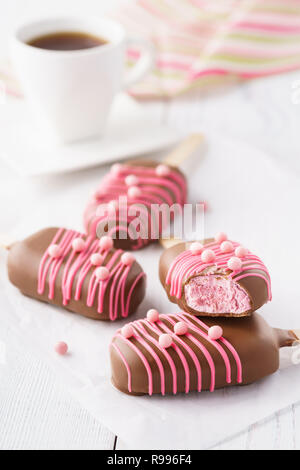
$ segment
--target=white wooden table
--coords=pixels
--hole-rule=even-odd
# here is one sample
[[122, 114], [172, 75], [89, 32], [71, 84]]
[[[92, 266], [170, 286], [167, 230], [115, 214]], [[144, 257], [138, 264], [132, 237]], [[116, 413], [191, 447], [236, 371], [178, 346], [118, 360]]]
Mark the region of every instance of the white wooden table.
[[[107, 429], [89, 415], [79, 404], [75, 402], [57, 380], [54, 372], [30, 353], [20, 346], [12, 350], [8, 347], [4, 363], [0, 363], [0, 449], [123, 449], [124, 445]], [[199, 91], [167, 103], [151, 103], [146, 105], [156, 109], [158, 120], [190, 130], [201, 125], [203, 129], [218, 131], [249, 142], [253, 145], [263, 148], [281, 165], [290, 171], [300, 171], [300, 166], [297, 157], [299, 146], [295, 138], [295, 129], [300, 126], [300, 108], [293, 104], [291, 99], [292, 83], [300, 76], [300, 72], [244, 84], [239, 87], [205, 96]], [[300, 449], [300, 404], [295, 404], [264, 421], [254, 425], [237, 436], [219, 444], [215, 449]], [[82, 2], [78, 0], [45, 0], [41, 3], [37, 0], [11, 0], [1, 7], [0, 26], [1, 35], [0, 51], [3, 56], [7, 49], [7, 35], [16, 19], [33, 14], [41, 14], [71, 12], [82, 12]], [[100, 2], [96, 0], [84, 0], [84, 12], [93, 14], [105, 10], [103, 4], [111, 6], [113, 2]], [[0, 178], [13, 188], [16, 181], [14, 174], [0, 163]], [[3, 341], [9, 346], [13, 338], [13, 332], [2, 325], [0, 316], [0, 347]], [[14, 222], [10, 217], [7, 206], [1, 207], [2, 227]], [[6, 202], [14, 203], [13, 190], [11, 194], [6, 194]], [[72, 177], [69, 176], [67, 184], [72, 184]]]

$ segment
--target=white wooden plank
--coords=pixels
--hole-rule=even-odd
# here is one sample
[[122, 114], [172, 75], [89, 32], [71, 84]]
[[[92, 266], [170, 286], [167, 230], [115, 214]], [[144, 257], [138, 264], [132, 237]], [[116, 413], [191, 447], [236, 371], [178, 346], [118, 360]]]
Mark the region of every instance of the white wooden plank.
[[275, 447], [277, 428], [276, 416], [273, 416], [253, 425], [249, 427], [247, 439], [246, 450], [273, 450]]
[[235, 436], [225, 440], [216, 446], [210, 449], [212, 450], [245, 450], [247, 445], [248, 430], [247, 430]]
[[[12, 350], [10, 345], [7, 349], [7, 363], [0, 365], [0, 449], [49, 449], [53, 450], [66, 449], [113, 449], [115, 436], [98, 422], [71, 397], [57, 381], [54, 373], [37, 358], [20, 347]], [[13, 333], [5, 330], [1, 324], [0, 339], [8, 345], [15, 344], [12, 337]]]
[[292, 406], [293, 419], [294, 435], [295, 450], [300, 450], [300, 402]]
[[277, 430], [276, 437], [275, 448], [279, 450], [295, 450], [295, 438], [294, 419], [294, 415], [292, 406], [289, 407], [276, 413], [276, 418]]

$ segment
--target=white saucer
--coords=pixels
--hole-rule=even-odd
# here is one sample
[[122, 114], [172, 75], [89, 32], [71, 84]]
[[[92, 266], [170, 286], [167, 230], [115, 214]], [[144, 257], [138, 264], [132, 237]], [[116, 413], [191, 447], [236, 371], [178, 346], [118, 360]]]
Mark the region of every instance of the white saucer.
[[178, 130], [171, 129], [157, 122], [157, 114], [150, 109], [137, 102], [125, 94], [120, 94], [115, 101], [105, 134], [101, 139], [87, 140], [67, 145], [52, 145], [36, 129], [32, 121], [25, 101], [21, 99], [7, 99], [5, 103], [0, 106], [0, 157], [6, 160], [7, 164], [23, 176], [35, 176], [60, 173], [73, 171], [151, 152], [157, 151], [175, 143], [179, 140]]

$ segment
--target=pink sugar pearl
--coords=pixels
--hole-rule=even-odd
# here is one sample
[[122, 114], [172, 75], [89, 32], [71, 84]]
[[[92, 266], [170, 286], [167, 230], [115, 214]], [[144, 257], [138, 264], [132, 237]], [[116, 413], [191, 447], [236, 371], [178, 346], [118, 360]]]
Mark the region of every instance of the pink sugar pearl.
[[99, 245], [100, 249], [105, 250], [103, 251], [108, 251], [112, 249], [113, 247], [113, 241], [111, 237], [107, 236], [102, 236], [99, 241]]
[[229, 253], [233, 251], [234, 249], [233, 244], [229, 241], [225, 241], [221, 244], [220, 248], [223, 253]]
[[235, 255], [240, 258], [242, 258], [246, 256], [248, 252], [248, 251], [245, 247], [241, 246], [240, 246], [238, 247], [237, 247], [235, 251]]
[[104, 281], [108, 279], [110, 274], [108, 269], [105, 267], [100, 267], [96, 269], [95, 274], [97, 278], [101, 281]]
[[158, 311], [154, 309], [150, 309], [147, 313], [147, 320], [150, 322], [154, 323], [158, 321], [159, 319], [159, 313]]
[[199, 242], [193, 242], [190, 246], [190, 248], [189, 248], [193, 255], [197, 255], [201, 253], [203, 249], [203, 245]]
[[182, 321], [180, 321], [174, 325], [174, 333], [178, 335], [185, 335], [188, 331], [188, 327], [186, 323]]
[[119, 175], [121, 172], [123, 168], [124, 167], [120, 164], [116, 163], [117, 164], [112, 165], [111, 170], [112, 173], [116, 175]]
[[64, 342], [58, 342], [55, 346], [55, 350], [57, 354], [62, 355], [66, 355], [68, 351], [68, 345]]
[[159, 343], [162, 348], [168, 348], [172, 345], [173, 341], [171, 335], [167, 334], [161, 334], [159, 337]]
[[223, 335], [223, 330], [220, 326], [216, 325], [211, 327], [210, 327], [208, 331], [208, 335], [212, 340], [216, 340], [220, 339]]
[[215, 236], [215, 240], [217, 243], [221, 243], [227, 240], [227, 234], [224, 233], [224, 232], [220, 232]]
[[138, 180], [137, 176], [136, 176], [132, 174], [133, 175], [129, 175], [125, 178], [125, 182], [127, 186], [133, 186], [137, 185], [139, 180]]
[[135, 257], [130, 253], [124, 253], [121, 257], [121, 261], [124, 265], [128, 266], [132, 264], [135, 260]]
[[72, 243], [72, 247], [75, 252], [82, 252], [85, 248], [85, 244], [84, 240], [80, 238], [75, 238]]
[[131, 186], [128, 190], [128, 196], [133, 199], [135, 198], [139, 198], [141, 195], [141, 189], [139, 187], [135, 186]]
[[134, 335], [134, 330], [132, 326], [128, 324], [121, 329], [121, 335], [127, 339], [128, 339]]
[[94, 253], [91, 257], [91, 264], [95, 266], [100, 266], [102, 264], [104, 257], [97, 253]]
[[166, 176], [170, 174], [170, 168], [166, 165], [165, 165], [162, 164], [157, 166], [155, 171], [158, 177], [159, 176]]
[[48, 253], [52, 258], [56, 258], [60, 257], [61, 253], [61, 251], [60, 247], [56, 244], [51, 244], [48, 249]]
[[229, 269], [233, 271], [237, 271], [241, 269], [242, 265], [242, 261], [237, 257], [231, 257], [228, 261], [227, 265]]
[[207, 249], [203, 251], [201, 255], [201, 260], [205, 263], [209, 263], [215, 261], [216, 256], [215, 254], [212, 250], [208, 249]]

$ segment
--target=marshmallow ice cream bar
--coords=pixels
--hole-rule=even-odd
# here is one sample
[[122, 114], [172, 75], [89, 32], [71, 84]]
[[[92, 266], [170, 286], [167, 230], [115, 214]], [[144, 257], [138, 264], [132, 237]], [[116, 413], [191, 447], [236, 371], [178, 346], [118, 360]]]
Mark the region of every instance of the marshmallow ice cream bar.
[[252, 383], [275, 372], [279, 366], [279, 351], [281, 347], [290, 346], [298, 339], [294, 332], [271, 328], [259, 314], [255, 313], [251, 316], [239, 319], [229, 318], [219, 318], [216, 325], [213, 318], [201, 318], [185, 313], [159, 315], [157, 311], [150, 310], [146, 318], [129, 323], [116, 332], [110, 347], [111, 358], [112, 382], [116, 388], [125, 393], [135, 395], [169, 394], [209, 391], [233, 385], [244, 385]]
[[271, 299], [271, 284], [269, 272], [260, 258], [238, 243], [228, 240], [226, 234], [220, 233], [213, 239], [203, 241], [205, 242], [180, 243], [165, 250], [160, 259], [159, 274], [160, 280], [166, 291], [170, 301], [177, 303], [180, 308], [189, 313], [200, 316], [226, 316], [241, 317], [249, 315]]
[[104, 237], [99, 240], [92, 236], [87, 236], [75, 231], [62, 228], [48, 228], [38, 232], [22, 241], [12, 244], [9, 250], [8, 259], [8, 275], [11, 282], [25, 295], [52, 304], [59, 306], [78, 314], [97, 320], [114, 320], [126, 317], [135, 312], [145, 295], [145, 274], [133, 255], [113, 247], [113, 240], [108, 237]]
[[[186, 202], [187, 190], [185, 177], [178, 168], [156, 162], [142, 161], [134, 161], [124, 164], [117, 164], [113, 165], [110, 172], [102, 181], [89, 202], [84, 215], [84, 221], [86, 232], [92, 235], [100, 237], [104, 234], [110, 235], [115, 241], [115, 246], [127, 250], [135, 250], [140, 249], [154, 241], [158, 241], [162, 231], [169, 222], [169, 208], [176, 203], [180, 209]], [[141, 224], [135, 224], [138, 216]]]

